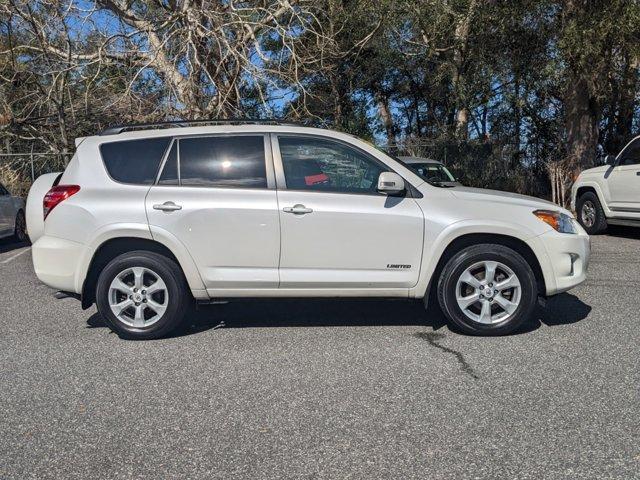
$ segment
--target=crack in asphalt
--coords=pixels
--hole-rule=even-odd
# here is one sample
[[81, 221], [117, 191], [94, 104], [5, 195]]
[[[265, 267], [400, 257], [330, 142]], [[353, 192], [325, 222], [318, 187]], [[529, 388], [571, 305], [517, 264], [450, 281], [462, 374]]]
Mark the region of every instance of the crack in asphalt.
[[480, 378], [475, 372], [472, 366], [467, 361], [462, 353], [458, 351], [442, 345], [437, 342], [446, 337], [446, 334], [435, 332], [417, 332], [413, 336], [427, 341], [431, 345], [445, 352], [455, 356], [463, 372], [476, 380]]

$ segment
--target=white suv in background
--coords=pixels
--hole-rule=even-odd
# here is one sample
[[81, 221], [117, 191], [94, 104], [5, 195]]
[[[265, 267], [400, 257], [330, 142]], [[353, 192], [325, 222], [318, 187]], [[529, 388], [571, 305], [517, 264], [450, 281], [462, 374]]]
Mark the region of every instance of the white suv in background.
[[436, 298], [448, 318], [464, 333], [494, 335], [514, 331], [532, 314], [537, 298], [565, 291], [584, 281], [590, 253], [588, 236], [567, 210], [542, 200], [513, 194], [431, 183], [368, 143], [345, 133], [272, 122], [228, 122], [118, 127], [77, 141], [77, 151], [63, 175], [45, 175], [36, 181], [28, 197], [27, 220], [32, 239], [35, 273], [45, 284], [80, 297], [84, 309], [96, 302], [99, 312], [119, 335], [136, 338], [153, 338], [165, 335], [179, 324], [190, 302], [237, 297], [396, 297], [414, 299]]
[[578, 220], [589, 234], [595, 234], [603, 232], [609, 224], [616, 225], [640, 226], [640, 136], [627, 144], [617, 157], [612, 155], [607, 156], [605, 165], [583, 171], [576, 180], [572, 188], [572, 209], [577, 212]]

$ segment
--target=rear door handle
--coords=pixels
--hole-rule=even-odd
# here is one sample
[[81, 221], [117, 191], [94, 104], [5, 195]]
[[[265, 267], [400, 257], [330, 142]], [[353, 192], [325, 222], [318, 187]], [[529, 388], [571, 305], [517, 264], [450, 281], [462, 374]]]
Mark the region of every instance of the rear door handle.
[[183, 206], [179, 205], [178, 205], [171, 201], [167, 201], [162, 204], [155, 204], [153, 205], [153, 209], [158, 210], [170, 212], [170, 211], [174, 211], [181, 210]]
[[283, 211], [287, 213], [299, 214], [303, 214], [312, 213], [313, 209], [305, 207], [305, 206], [301, 204], [297, 204], [292, 207], [285, 207], [284, 206]]

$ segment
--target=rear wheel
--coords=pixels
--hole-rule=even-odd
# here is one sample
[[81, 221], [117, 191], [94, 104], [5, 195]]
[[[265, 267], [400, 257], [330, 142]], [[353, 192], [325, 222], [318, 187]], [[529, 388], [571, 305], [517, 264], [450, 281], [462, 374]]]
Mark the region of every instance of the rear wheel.
[[176, 328], [181, 322], [188, 300], [188, 288], [178, 265], [170, 259], [156, 253], [145, 251], [135, 251], [120, 255], [111, 261], [99, 275], [96, 290], [96, 301], [99, 312], [113, 330], [123, 337], [135, 339], [150, 339], [162, 337]]
[[576, 203], [576, 207], [578, 220], [588, 234], [593, 235], [600, 233], [606, 230], [607, 226], [606, 218], [600, 202], [596, 194], [592, 192], [586, 192], [579, 197]]
[[438, 284], [438, 300], [443, 311], [450, 321], [465, 333], [476, 335], [504, 335], [516, 330], [530, 317], [535, 307], [537, 298], [537, 283], [532, 269], [520, 254], [505, 246], [494, 244], [482, 244], [468, 247], [455, 254], [447, 263], [441, 274]]
[[25, 214], [23, 210], [19, 210], [16, 215], [14, 231], [14, 238], [19, 242], [25, 242], [28, 238], [26, 230], [26, 221]]

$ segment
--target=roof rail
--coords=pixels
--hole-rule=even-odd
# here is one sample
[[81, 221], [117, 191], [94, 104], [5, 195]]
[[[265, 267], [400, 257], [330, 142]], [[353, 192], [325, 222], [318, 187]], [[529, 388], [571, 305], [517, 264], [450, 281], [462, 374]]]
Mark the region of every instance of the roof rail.
[[119, 125], [108, 127], [100, 133], [101, 136], [108, 135], [114, 135], [129, 131], [149, 129], [157, 129], [179, 127], [186, 127], [200, 125], [235, 125], [248, 124], [271, 125], [304, 126], [305, 124], [272, 119], [229, 118], [231, 119], [212, 119], [182, 120], [142, 123], [136, 123]]

